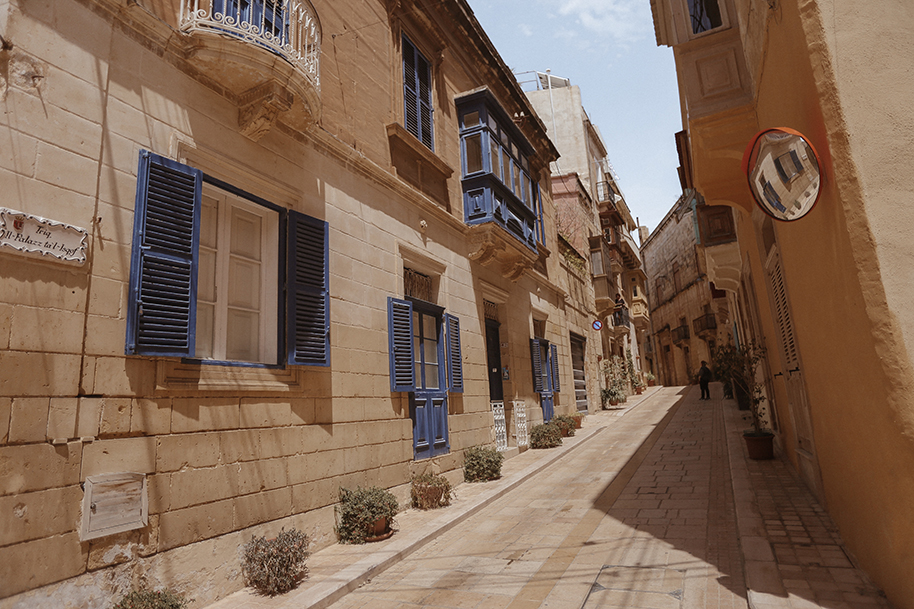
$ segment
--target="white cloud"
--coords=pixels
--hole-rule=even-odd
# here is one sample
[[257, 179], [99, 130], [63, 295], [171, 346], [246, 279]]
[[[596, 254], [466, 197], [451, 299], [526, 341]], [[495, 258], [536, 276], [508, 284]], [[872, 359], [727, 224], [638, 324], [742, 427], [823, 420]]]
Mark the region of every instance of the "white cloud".
[[519, 30], [525, 37], [530, 37], [533, 35], [533, 31], [531, 27], [526, 24], [522, 23], [517, 26]]
[[638, 40], [651, 32], [653, 26], [648, 2], [644, 0], [563, 0], [558, 12], [564, 16], [572, 18], [585, 28], [595, 33], [611, 37], [618, 43], [626, 44]]

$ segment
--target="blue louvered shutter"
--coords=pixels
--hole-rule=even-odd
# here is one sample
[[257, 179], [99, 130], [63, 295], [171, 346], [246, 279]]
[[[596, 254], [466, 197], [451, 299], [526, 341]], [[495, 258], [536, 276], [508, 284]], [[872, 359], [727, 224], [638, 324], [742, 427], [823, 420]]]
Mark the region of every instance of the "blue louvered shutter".
[[144, 150], [139, 159], [127, 317], [126, 354], [193, 357], [194, 353], [196, 309], [197, 259], [199, 239], [202, 180], [201, 171]]
[[553, 343], [550, 347], [550, 361], [553, 384], [553, 391], [560, 392], [559, 371], [557, 352], [557, 346]]
[[449, 314], [445, 314], [446, 336], [446, 342], [448, 365], [448, 387], [451, 392], [458, 393], [462, 393], [464, 388], [463, 377], [459, 319], [455, 316]]
[[543, 381], [543, 372], [542, 347], [539, 339], [531, 339], [531, 356], [533, 376], [534, 391], [541, 394], [545, 389]]
[[433, 125], [431, 65], [408, 39], [404, 37], [402, 46], [404, 78], [404, 112], [405, 128], [426, 146], [433, 151]]
[[288, 218], [287, 295], [287, 328], [288, 364], [299, 365], [328, 366], [330, 362], [328, 265], [329, 251], [328, 226], [326, 222], [290, 210]]
[[389, 347], [390, 371], [390, 381], [391, 391], [415, 391], [415, 376], [412, 319], [412, 302], [388, 297]]

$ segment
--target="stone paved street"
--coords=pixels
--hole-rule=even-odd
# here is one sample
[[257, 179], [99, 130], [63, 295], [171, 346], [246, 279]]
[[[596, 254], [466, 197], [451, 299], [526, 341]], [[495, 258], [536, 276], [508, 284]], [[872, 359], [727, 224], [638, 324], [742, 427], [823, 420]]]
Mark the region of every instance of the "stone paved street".
[[502, 609], [630, 607], [664, 609], [807, 607], [838, 609], [876, 609], [889, 606], [880, 593], [845, 557], [836, 528], [806, 489], [782, 462], [749, 462], [738, 433], [745, 425], [732, 401], [720, 399], [720, 386], [715, 386], [709, 402], [698, 401], [698, 388], [660, 388], [632, 401], [626, 410], [601, 412], [586, 419], [585, 428], [558, 450], [528, 451], [506, 462], [503, 481], [459, 486], [453, 507], [433, 512], [408, 511], [398, 518], [401, 530], [388, 541], [362, 546], [333, 546], [315, 554], [310, 561], [311, 576], [296, 592], [270, 599], [244, 591], [215, 604], [211, 609], [234, 609], [238, 607], [369, 609], [417, 609], [424, 607], [467, 609]]

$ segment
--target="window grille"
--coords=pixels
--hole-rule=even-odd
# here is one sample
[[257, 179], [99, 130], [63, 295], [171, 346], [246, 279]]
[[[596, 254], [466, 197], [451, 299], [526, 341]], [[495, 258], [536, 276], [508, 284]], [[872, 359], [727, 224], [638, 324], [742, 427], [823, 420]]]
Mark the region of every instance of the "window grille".
[[415, 298], [427, 302], [433, 302], [432, 295], [432, 282], [431, 277], [413, 270], [404, 266], [404, 284], [405, 296]]
[[495, 303], [484, 299], [484, 317], [489, 320], [498, 321], [498, 305]]

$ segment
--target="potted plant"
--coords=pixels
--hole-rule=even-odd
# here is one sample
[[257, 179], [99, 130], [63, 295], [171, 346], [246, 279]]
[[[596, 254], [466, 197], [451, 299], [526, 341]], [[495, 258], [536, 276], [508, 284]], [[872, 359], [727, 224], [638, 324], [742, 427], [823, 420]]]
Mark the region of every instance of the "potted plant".
[[572, 415], [571, 415], [574, 421], [575, 429], [581, 429], [585, 414], [581, 412], [578, 412]]
[[574, 436], [576, 427], [574, 419], [568, 415], [557, 415], [550, 421], [559, 428], [562, 437]]
[[647, 386], [650, 387], [654, 386], [656, 378], [654, 374], [650, 372], [646, 372], [645, 377], [647, 382]]
[[729, 372], [735, 395], [744, 395], [747, 402], [752, 427], [743, 433], [750, 459], [772, 459], [774, 433], [764, 426], [764, 418], [767, 412], [764, 402], [766, 401], [762, 383], [758, 382], [756, 376], [758, 366], [765, 354], [764, 349], [752, 343], [736, 349], [737, 356], [732, 357], [733, 367]]
[[411, 498], [413, 507], [424, 510], [433, 509], [450, 505], [452, 493], [450, 482], [443, 476], [427, 472], [413, 477], [411, 483]]
[[340, 488], [340, 502], [336, 507], [337, 522], [336, 529], [340, 542], [357, 544], [384, 539], [393, 534], [394, 517], [399, 509], [396, 497], [385, 488], [373, 487], [358, 487], [354, 490]]
[[562, 438], [560, 428], [551, 422], [547, 423], [535, 425], [530, 432], [530, 444], [532, 449], [543, 449], [556, 447], [562, 445]]
[[497, 479], [501, 477], [501, 469], [504, 458], [504, 454], [498, 451], [495, 447], [489, 446], [474, 446], [467, 449], [464, 453], [464, 480], [467, 482], [483, 482]]

